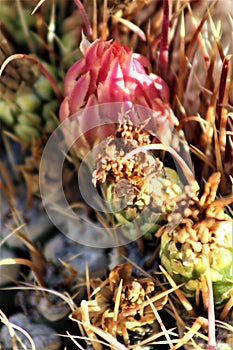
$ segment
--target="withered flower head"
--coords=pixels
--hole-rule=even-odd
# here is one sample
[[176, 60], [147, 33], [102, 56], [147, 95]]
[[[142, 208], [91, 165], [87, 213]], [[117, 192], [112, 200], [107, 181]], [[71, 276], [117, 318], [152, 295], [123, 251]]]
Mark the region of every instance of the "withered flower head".
[[[203, 283], [209, 270], [212, 283], [215, 301], [216, 304], [220, 304], [229, 298], [233, 290], [233, 281], [231, 272], [233, 261], [232, 238], [232, 221], [229, 216], [224, 213], [224, 205], [228, 204], [232, 201], [232, 197], [216, 200], [216, 193], [220, 180], [220, 173], [214, 173], [210, 177], [205, 185], [204, 192], [200, 199], [194, 194], [188, 207], [184, 210], [183, 219], [177, 227], [173, 230], [169, 229], [169, 225], [161, 229], [162, 234], [161, 251], [161, 257], [162, 263], [173, 278], [178, 283], [185, 283], [184, 290], [188, 296], [194, 297], [197, 290], [203, 291], [204, 287]], [[172, 223], [175, 214], [171, 212], [170, 220]]]
[[[129, 344], [129, 336], [128, 331], [139, 332], [143, 332], [146, 326], [155, 322], [155, 316], [150, 305], [149, 298], [157, 310], [162, 309], [167, 300], [166, 296], [160, 297], [159, 293], [156, 289], [155, 283], [152, 277], [140, 278], [135, 278], [132, 274], [132, 265], [128, 263], [117, 266], [111, 271], [107, 280], [103, 282], [99, 279], [92, 280], [91, 283], [94, 290], [94, 299], [87, 302], [90, 321], [94, 325], [101, 328], [106, 332], [114, 336], [123, 336], [125, 344]], [[80, 307], [72, 313], [71, 318], [74, 320], [78, 320], [82, 321], [82, 308]]]
[[[176, 204], [171, 201], [181, 192], [177, 173], [171, 169], [164, 167], [163, 163], [159, 158], [155, 158], [153, 154], [149, 152], [138, 152], [128, 159], [127, 154], [141, 146], [151, 144], [153, 140], [153, 135], [144, 130], [140, 127], [135, 127], [131, 123], [125, 122], [118, 127], [115, 135], [108, 137], [99, 148], [95, 164], [95, 169], [93, 173], [93, 182], [96, 187], [100, 189], [107, 201], [113, 209], [116, 218], [119, 223], [125, 224], [139, 218], [138, 224], [148, 226], [145, 233], [165, 214]], [[141, 218], [138, 217], [142, 214]]]

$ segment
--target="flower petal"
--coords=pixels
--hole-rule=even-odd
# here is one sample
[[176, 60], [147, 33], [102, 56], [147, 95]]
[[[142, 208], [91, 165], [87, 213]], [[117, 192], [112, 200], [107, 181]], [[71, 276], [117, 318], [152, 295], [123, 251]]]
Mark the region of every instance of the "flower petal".
[[70, 116], [69, 102], [67, 101], [69, 100], [68, 97], [65, 97], [60, 106], [59, 115], [60, 121], [62, 122], [67, 118]]
[[90, 84], [90, 73], [88, 72], [82, 76], [81, 77], [76, 83], [71, 92], [69, 97], [70, 111], [71, 115], [75, 113], [82, 107], [85, 102], [85, 97], [86, 99], [87, 94]]
[[120, 102], [129, 99], [129, 93], [125, 86], [124, 78], [123, 73], [121, 67], [117, 58], [116, 58], [112, 61], [108, 75], [105, 81], [104, 82], [99, 84], [97, 90], [97, 95], [99, 103], [116, 102]]
[[152, 80], [154, 82], [155, 88], [159, 91], [160, 95], [160, 96], [163, 101], [168, 103], [170, 98], [170, 95], [168, 87], [166, 83], [163, 79], [156, 75], [152, 73], [149, 76]]
[[68, 71], [65, 77], [64, 84], [64, 94], [65, 96], [69, 95], [76, 82], [80, 75], [84, 73], [85, 61], [83, 58], [72, 65]]

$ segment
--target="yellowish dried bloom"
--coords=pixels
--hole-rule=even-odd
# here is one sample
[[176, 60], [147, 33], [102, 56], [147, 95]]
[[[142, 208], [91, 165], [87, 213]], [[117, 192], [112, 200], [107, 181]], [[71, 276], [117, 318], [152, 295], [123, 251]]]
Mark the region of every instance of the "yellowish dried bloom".
[[[161, 251], [161, 259], [162, 263], [168, 272], [178, 284], [185, 283], [184, 290], [187, 296], [192, 297], [199, 291], [203, 292], [205, 288], [204, 283], [206, 274], [210, 271], [210, 277], [213, 284], [213, 291], [216, 304], [220, 304], [230, 298], [233, 293], [233, 286], [232, 269], [233, 259], [232, 236], [232, 221], [229, 216], [224, 213], [224, 205], [228, 202], [232, 201], [232, 197], [227, 198], [226, 200], [216, 199], [216, 193], [220, 180], [220, 173], [214, 173], [210, 177], [205, 185], [204, 192], [200, 199], [194, 193], [188, 207], [184, 211], [184, 218], [177, 227], [173, 229], [169, 229], [169, 225], [161, 228], [160, 235], [162, 232]], [[172, 224], [175, 213], [171, 213], [169, 219]]]
[[[155, 232], [155, 228], [159, 221], [163, 220], [165, 215], [176, 205], [175, 201], [177, 196], [181, 193], [178, 176], [174, 170], [164, 167], [163, 163], [159, 158], [155, 158], [153, 154], [149, 152], [138, 152], [128, 159], [127, 154], [141, 146], [152, 144], [154, 136], [145, 131], [139, 127], [135, 127], [129, 123], [123, 123], [117, 130], [116, 134], [107, 138], [106, 140], [98, 150], [98, 155], [95, 164], [95, 169], [93, 173], [93, 182], [103, 195], [112, 208], [118, 223], [126, 225], [137, 218], [137, 224], [144, 233], [151, 232]], [[134, 233], [127, 227], [126, 232], [127, 236], [133, 237]]]
[[[134, 278], [132, 274], [132, 265], [128, 263], [117, 266], [111, 271], [107, 280], [103, 282], [99, 279], [92, 280], [91, 284], [94, 290], [92, 294], [95, 299], [87, 301], [90, 321], [95, 326], [100, 327], [106, 332], [114, 336], [122, 336], [126, 345], [130, 343], [128, 331], [143, 333], [147, 330], [148, 325], [155, 323], [155, 316], [148, 299], [149, 298], [157, 310], [162, 309], [167, 300], [166, 296], [160, 297], [160, 293], [156, 289], [156, 285], [152, 277], [140, 278]], [[71, 314], [71, 319], [82, 321], [82, 311], [80, 307]]]

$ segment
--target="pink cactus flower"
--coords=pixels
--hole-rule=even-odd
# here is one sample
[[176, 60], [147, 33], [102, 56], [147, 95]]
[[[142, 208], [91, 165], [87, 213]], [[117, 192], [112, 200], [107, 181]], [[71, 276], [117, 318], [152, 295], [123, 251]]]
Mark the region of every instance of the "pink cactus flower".
[[[83, 111], [87, 111], [88, 107], [105, 104], [109, 104], [117, 102], [127, 105], [133, 104], [148, 108], [154, 112], [153, 118], [155, 119], [150, 127], [162, 128], [163, 132], [168, 134], [168, 140], [176, 123], [176, 119], [169, 105], [169, 91], [167, 86], [163, 79], [156, 75], [151, 73], [150, 64], [146, 57], [132, 53], [129, 48], [114, 41], [105, 41], [98, 39], [90, 44], [84, 36], [80, 47], [84, 57], [71, 66], [66, 75], [64, 83], [64, 99], [60, 108], [60, 120], [63, 121], [77, 113]], [[91, 144], [95, 142], [98, 137], [102, 139], [108, 136], [112, 133], [112, 128], [106, 127], [99, 132], [85, 134], [86, 141]], [[89, 126], [90, 130], [94, 118], [100, 118], [99, 112], [94, 116], [92, 111], [92, 116], [88, 113], [80, 113], [81, 125]], [[147, 113], [143, 116], [141, 112], [139, 122], [143, 123], [148, 117]], [[112, 119], [113, 122], [117, 121]]]

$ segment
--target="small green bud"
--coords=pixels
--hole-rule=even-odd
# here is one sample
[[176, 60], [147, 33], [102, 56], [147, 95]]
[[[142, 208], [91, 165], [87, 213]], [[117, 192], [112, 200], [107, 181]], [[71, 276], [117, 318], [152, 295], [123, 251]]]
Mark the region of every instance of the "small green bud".
[[38, 138], [39, 136], [39, 131], [35, 128], [33, 126], [17, 124], [14, 128], [15, 133], [20, 139], [29, 143], [35, 138]]
[[48, 133], [52, 133], [55, 129], [57, 126], [56, 121], [52, 119], [51, 120], [47, 120], [44, 126], [44, 130]]
[[59, 105], [59, 101], [57, 100], [53, 100], [44, 104], [42, 111], [42, 115], [44, 119], [49, 121], [49, 120], [53, 119], [52, 114], [56, 114], [57, 110], [58, 112]]
[[0, 101], [0, 119], [4, 121], [7, 124], [12, 125], [14, 122], [14, 118], [11, 110], [7, 103], [4, 101]]
[[21, 113], [18, 117], [18, 122], [19, 124], [23, 124], [31, 126], [36, 126], [41, 125], [41, 118], [38, 114], [34, 113]]
[[35, 94], [30, 91], [25, 91], [17, 95], [16, 100], [16, 102], [20, 108], [24, 111], [31, 112], [35, 112], [39, 111], [41, 103], [40, 99]]
[[34, 85], [34, 87], [36, 90], [37, 95], [41, 98], [47, 101], [51, 100], [54, 94], [53, 95], [53, 90], [50, 83], [49, 83], [48, 79], [44, 76], [40, 76], [37, 80]]

